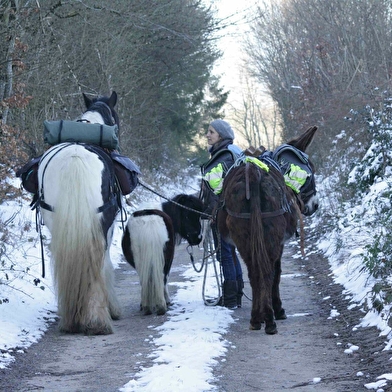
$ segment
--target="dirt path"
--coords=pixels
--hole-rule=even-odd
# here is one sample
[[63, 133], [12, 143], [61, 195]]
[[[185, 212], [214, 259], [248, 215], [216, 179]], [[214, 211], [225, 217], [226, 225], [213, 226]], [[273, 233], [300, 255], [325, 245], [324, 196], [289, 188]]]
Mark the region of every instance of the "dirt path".
[[[384, 343], [375, 329], [365, 329], [352, 330], [359, 320], [361, 314], [356, 310], [347, 311], [348, 302], [343, 298], [341, 287], [332, 284], [326, 261], [314, 254], [305, 261], [290, 256], [297, 251], [294, 246], [288, 246], [285, 253], [281, 289], [283, 303], [289, 319], [278, 322], [279, 334], [270, 337], [262, 331], [249, 331], [250, 301], [244, 299], [244, 306], [232, 312], [236, 321], [225, 336], [231, 345], [225, 358], [221, 358], [214, 370], [217, 379], [216, 386], [220, 392], [285, 391], [355, 392], [366, 391], [364, 384], [375, 380], [376, 376], [390, 371], [389, 353], [381, 352]], [[114, 323], [115, 333], [111, 335], [90, 337], [79, 335], [66, 335], [58, 333], [57, 326], [53, 325], [40, 342], [34, 345], [24, 354], [18, 355], [16, 363], [9, 369], [0, 371], [0, 391], [80, 391], [103, 392], [116, 391], [127, 383], [140, 369], [152, 366], [152, 360], [148, 356], [153, 350], [152, 340], [160, 335], [152, 328], [161, 325], [169, 316], [142, 316], [138, 310], [140, 297], [137, 274], [129, 267], [122, 263], [122, 268], [117, 271], [117, 292], [123, 308], [123, 317]], [[177, 250], [170, 282], [181, 282], [181, 261], [189, 259], [183, 246]], [[349, 344], [356, 344], [361, 348], [350, 355], [343, 353]], [[340, 312], [339, 317], [328, 319], [333, 308]], [[245, 291], [250, 295], [250, 288], [247, 282]], [[312, 383], [318, 378], [322, 379], [317, 384]], [[356, 375], [361, 371], [363, 376]]]

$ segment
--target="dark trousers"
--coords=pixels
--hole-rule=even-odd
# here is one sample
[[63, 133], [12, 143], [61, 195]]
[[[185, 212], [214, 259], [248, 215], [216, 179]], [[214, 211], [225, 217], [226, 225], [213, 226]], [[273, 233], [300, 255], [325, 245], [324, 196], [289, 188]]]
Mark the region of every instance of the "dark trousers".
[[[223, 272], [224, 280], [228, 281], [231, 280], [236, 281], [242, 278], [242, 270], [240, 262], [236, 254], [234, 246], [224, 240], [221, 235], [216, 233], [216, 230], [213, 230], [214, 240], [217, 251], [217, 258], [221, 265]], [[218, 234], [219, 236], [219, 242], [218, 239]]]

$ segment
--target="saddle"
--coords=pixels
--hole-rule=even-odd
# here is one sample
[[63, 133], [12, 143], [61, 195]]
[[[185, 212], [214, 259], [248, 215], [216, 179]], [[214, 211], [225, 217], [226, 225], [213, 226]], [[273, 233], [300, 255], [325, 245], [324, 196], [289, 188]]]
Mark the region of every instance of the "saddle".
[[253, 147], [255, 146], [251, 146], [245, 150], [244, 153], [247, 156], [249, 156], [257, 158], [261, 156], [266, 150], [264, 146], [261, 146], [257, 148]]
[[287, 144], [283, 144], [276, 149], [272, 153], [272, 158], [277, 162], [278, 162], [281, 168], [282, 174], [286, 174], [290, 169], [290, 165], [294, 164], [300, 167], [308, 173], [312, 174], [312, 170], [310, 167], [308, 155], [291, 145]]
[[251, 146], [244, 151], [244, 155], [253, 158], [255, 158], [264, 163], [269, 167], [273, 167], [274, 168], [280, 172], [281, 168], [277, 161], [275, 160], [273, 156], [273, 152], [269, 151], [263, 146], [256, 148], [252, 146]]
[[[268, 151], [262, 146], [256, 148], [251, 146], [244, 151], [244, 156], [249, 158], [247, 159], [255, 159], [265, 164], [269, 167], [273, 167], [283, 175], [286, 185], [298, 194], [300, 191], [307, 196], [313, 193], [314, 183], [312, 172], [307, 154], [306, 154], [293, 146], [288, 144], [284, 144], [273, 151]], [[239, 158], [238, 161], [240, 163], [244, 160]]]
[[[132, 160], [125, 156], [121, 155], [115, 151], [109, 151], [96, 146], [89, 146], [89, 149], [97, 153], [94, 149], [99, 149], [100, 151], [108, 156], [113, 164], [114, 173], [123, 196], [130, 194], [135, 189], [138, 184], [138, 175], [141, 173], [138, 167]], [[42, 155], [41, 155], [32, 159], [16, 171], [16, 176], [21, 179], [23, 188], [34, 195], [32, 206], [38, 194], [38, 171], [39, 165]]]

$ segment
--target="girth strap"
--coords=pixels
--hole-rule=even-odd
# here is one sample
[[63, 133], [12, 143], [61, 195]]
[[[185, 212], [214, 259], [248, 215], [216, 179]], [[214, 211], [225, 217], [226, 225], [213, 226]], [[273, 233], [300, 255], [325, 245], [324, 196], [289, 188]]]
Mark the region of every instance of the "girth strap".
[[[280, 209], [275, 211], [267, 212], [261, 212], [261, 217], [264, 218], [269, 218], [276, 217], [282, 215], [287, 212], [287, 209], [282, 208]], [[230, 210], [226, 207], [225, 208], [226, 210], [229, 215], [236, 218], [246, 219], [250, 219], [251, 215], [251, 213], [245, 213], [247, 212], [241, 213], [236, 213]]]
[[97, 213], [99, 213], [103, 212], [109, 208], [117, 205], [117, 198], [116, 194], [112, 194], [108, 202], [107, 202], [101, 206], [97, 209]]
[[53, 207], [45, 202], [43, 198], [42, 199], [42, 195], [38, 200], [37, 203], [40, 207], [51, 212], [54, 212], [54, 207]]
[[[285, 195], [284, 195], [281, 201], [281, 208], [277, 210], [273, 211], [261, 212], [261, 217], [264, 218], [271, 218], [275, 217], [280, 216], [291, 211], [291, 206], [295, 203], [293, 198], [289, 202], [287, 199]], [[220, 208], [225, 209], [228, 214], [229, 215], [236, 218], [245, 219], [250, 219], [251, 217], [251, 213], [249, 212], [241, 212], [237, 213], [227, 208], [227, 207], [224, 201]]]

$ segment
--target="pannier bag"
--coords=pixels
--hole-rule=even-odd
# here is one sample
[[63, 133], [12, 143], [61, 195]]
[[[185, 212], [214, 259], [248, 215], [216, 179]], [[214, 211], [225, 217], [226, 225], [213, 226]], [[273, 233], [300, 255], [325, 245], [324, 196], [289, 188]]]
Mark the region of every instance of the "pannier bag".
[[38, 192], [38, 167], [41, 157], [41, 156], [32, 159], [28, 162], [21, 168], [16, 171], [16, 177], [21, 178], [23, 187], [29, 192], [35, 194]]
[[52, 146], [64, 142], [79, 142], [89, 144], [97, 145], [101, 147], [113, 150], [118, 149], [119, 142], [118, 133], [118, 126], [116, 125], [111, 126], [107, 125], [97, 124], [64, 120], [59, 120], [57, 121], [44, 121], [44, 142]]
[[110, 155], [114, 165], [114, 171], [120, 187], [122, 195], [127, 195], [131, 193], [135, 189], [138, 184], [138, 177], [141, 173], [139, 167], [131, 160], [127, 157], [120, 155], [114, 151]]
[[[138, 177], [141, 173], [139, 167], [130, 159], [115, 152], [111, 152], [110, 157], [114, 166], [114, 171], [120, 187], [121, 193], [124, 195], [128, 195], [135, 189], [138, 184]], [[23, 187], [24, 189], [33, 194], [38, 194], [38, 167], [42, 155], [32, 159], [21, 168], [17, 170], [16, 175], [17, 177], [21, 178]]]

